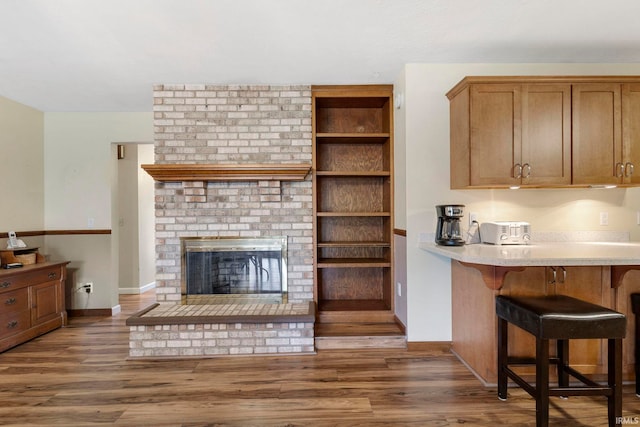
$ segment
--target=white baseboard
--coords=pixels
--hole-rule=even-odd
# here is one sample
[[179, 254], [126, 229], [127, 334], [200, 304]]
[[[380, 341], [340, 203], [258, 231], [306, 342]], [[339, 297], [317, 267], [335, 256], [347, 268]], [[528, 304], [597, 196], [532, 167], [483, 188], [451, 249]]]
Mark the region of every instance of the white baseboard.
[[119, 290], [119, 294], [141, 294], [146, 292], [156, 287], [156, 283], [155, 281], [148, 284], [144, 285], [140, 287], [132, 287], [126, 288], [120, 287]]

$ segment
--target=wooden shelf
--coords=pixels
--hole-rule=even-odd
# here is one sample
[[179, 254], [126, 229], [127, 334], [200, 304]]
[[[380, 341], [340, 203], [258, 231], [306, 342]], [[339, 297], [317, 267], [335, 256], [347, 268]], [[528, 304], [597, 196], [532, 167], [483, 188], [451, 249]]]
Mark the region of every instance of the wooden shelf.
[[389, 308], [388, 304], [386, 304], [384, 300], [326, 300], [319, 304], [319, 309], [323, 311], [367, 311], [388, 310]]
[[324, 247], [328, 248], [351, 247], [390, 247], [390, 242], [382, 241], [370, 241], [362, 242], [344, 241], [339, 242], [318, 242], [316, 246], [320, 248]]
[[322, 217], [388, 217], [391, 215], [390, 212], [317, 212], [317, 216]]
[[318, 260], [318, 268], [367, 268], [371, 267], [380, 268], [390, 267], [391, 265], [390, 261], [384, 259], [368, 258], [336, 258], [324, 259], [322, 258]]
[[350, 144], [357, 143], [378, 144], [382, 144], [386, 142], [391, 135], [388, 133], [336, 133], [319, 133], [315, 135], [321, 144], [322, 142], [335, 143], [346, 143]]
[[344, 177], [386, 177], [390, 176], [390, 171], [317, 171], [316, 176]]
[[245, 164], [241, 165], [225, 164], [145, 164], [140, 166], [157, 181], [166, 182], [199, 181], [266, 181], [270, 180], [281, 181], [303, 181], [311, 170], [311, 165], [303, 164], [299, 165], [293, 164]]

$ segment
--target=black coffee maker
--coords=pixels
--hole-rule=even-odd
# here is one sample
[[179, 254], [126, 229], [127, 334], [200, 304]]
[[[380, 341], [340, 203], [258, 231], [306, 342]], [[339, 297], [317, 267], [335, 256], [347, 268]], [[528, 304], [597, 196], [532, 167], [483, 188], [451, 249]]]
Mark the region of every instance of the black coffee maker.
[[446, 246], [461, 246], [465, 244], [465, 241], [462, 234], [461, 219], [463, 216], [463, 211], [464, 205], [437, 205], [436, 208], [438, 219], [435, 240], [436, 244]]

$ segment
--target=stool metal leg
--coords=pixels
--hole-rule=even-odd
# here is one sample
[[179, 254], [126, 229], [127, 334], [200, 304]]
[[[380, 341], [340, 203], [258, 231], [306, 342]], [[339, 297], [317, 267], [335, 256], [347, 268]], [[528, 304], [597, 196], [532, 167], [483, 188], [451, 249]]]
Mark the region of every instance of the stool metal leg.
[[536, 338], [536, 418], [536, 427], [548, 427], [549, 423], [549, 340], [546, 339]]
[[608, 418], [610, 427], [616, 427], [616, 419], [619, 419], [622, 415], [622, 339], [608, 339], [608, 386], [613, 389], [612, 395], [608, 396]]
[[498, 398], [504, 402], [507, 398], [507, 392], [508, 378], [505, 369], [508, 363], [508, 322], [502, 318], [498, 318], [498, 365], [497, 369], [498, 379], [497, 378], [498, 386]]

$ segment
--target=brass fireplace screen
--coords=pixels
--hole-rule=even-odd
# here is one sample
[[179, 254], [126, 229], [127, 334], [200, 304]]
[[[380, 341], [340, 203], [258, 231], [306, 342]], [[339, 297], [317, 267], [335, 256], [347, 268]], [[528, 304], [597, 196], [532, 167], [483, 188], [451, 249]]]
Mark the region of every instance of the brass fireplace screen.
[[243, 303], [287, 303], [287, 237], [247, 238], [200, 237], [181, 237], [182, 257], [182, 302], [188, 304]]

